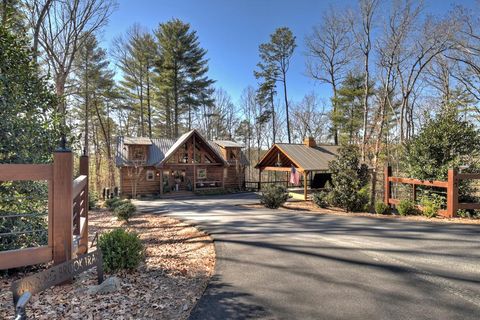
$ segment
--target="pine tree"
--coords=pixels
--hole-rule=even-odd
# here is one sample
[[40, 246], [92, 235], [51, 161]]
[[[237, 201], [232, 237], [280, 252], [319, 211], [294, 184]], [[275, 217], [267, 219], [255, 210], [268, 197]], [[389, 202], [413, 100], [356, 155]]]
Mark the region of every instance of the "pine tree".
[[118, 65], [122, 73], [123, 77], [119, 84], [124, 94], [125, 104], [135, 111], [137, 122], [137, 134], [141, 136], [146, 136], [145, 117], [147, 115], [148, 135], [151, 136], [152, 127], [151, 123], [152, 113], [153, 90], [152, 89], [154, 65], [157, 58], [157, 48], [152, 36], [142, 30], [138, 25], [135, 25], [128, 31], [126, 39], [117, 39], [114, 50]]
[[363, 87], [363, 75], [348, 74], [337, 92], [337, 96], [333, 102], [337, 107], [336, 112], [332, 111], [331, 118], [335, 128], [339, 128], [340, 138], [342, 142], [351, 144], [358, 141], [359, 133], [362, 127], [363, 111], [363, 100], [364, 94]]
[[161, 90], [166, 102], [164, 112], [173, 123], [173, 128], [172, 137], [178, 137], [180, 133], [181, 116], [187, 115], [187, 126], [189, 130], [192, 125], [192, 113], [201, 105], [206, 103], [210, 104], [213, 102], [209, 96], [209, 87], [215, 82], [206, 75], [208, 71], [208, 60], [205, 59], [206, 51], [200, 47], [196, 32], [190, 29], [190, 25], [178, 19], [173, 20], [160, 24], [155, 33], [159, 47], [160, 57], [157, 62], [157, 69], [159, 73], [159, 78], [156, 82], [162, 84]]
[[261, 44], [259, 48], [261, 61], [258, 65], [260, 71], [256, 74], [265, 79], [264, 86], [263, 84], [264, 90], [270, 91], [270, 95], [272, 95], [272, 90], [273, 80], [281, 82], [283, 84], [283, 88], [285, 104], [287, 127], [288, 142], [291, 143], [290, 123], [289, 114], [289, 104], [287, 92], [287, 82], [286, 75], [288, 71], [292, 55], [296, 46], [295, 41], [295, 37], [289, 28], [283, 27], [277, 29], [274, 33], [270, 35], [270, 42]]
[[110, 185], [114, 185], [115, 177], [115, 168], [113, 158], [112, 128], [114, 123], [110, 116], [109, 103], [113, 99], [118, 95], [114, 90], [114, 73], [109, 67], [108, 57], [105, 49], [100, 48], [97, 40], [94, 35], [89, 35], [80, 49], [76, 58], [75, 63], [76, 70], [75, 75], [76, 84], [80, 90], [78, 94], [81, 103], [77, 110], [78, 118], [83, 119], [84, 134], [84, 149], [87, 153], [92, 149], [88, 141], [93, 142], [93, 154], [95, 158], [96, 178], [97, 192], [100, 188], [100, 177], [99, 173], [101, 164], [101, 159], [102, 155], [106, 155], [108, 163], [109, 173], [108, 181]]

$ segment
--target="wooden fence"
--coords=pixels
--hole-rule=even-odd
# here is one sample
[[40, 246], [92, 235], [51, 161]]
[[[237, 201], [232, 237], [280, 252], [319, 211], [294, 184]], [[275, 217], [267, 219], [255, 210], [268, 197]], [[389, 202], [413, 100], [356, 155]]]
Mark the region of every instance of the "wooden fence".
[[[288, 180], [279, 180], [275, 181], [245, 181], [244, 184], [244, 189], [250, 191], [258, 191], [262, 189], [264, 187], [268, 185], [282, 185], [286, 187], [286, 188], [293, 187], [303, 188], [303, 181], [300, 181], [299, 185], [296, 186], [291, 184]], [[310, 180], [307, 180], [307, 186], [310, 186]]]
[[[71, 259], [76, 255], [86, 253], [88, 245], [88, 156], [80, 156], [80, 176], [73, 180], [73, 156], [71, 151], [65, 149], [54, 153], [54, 160], [52, 164], [0, 164], [0, 181], [19, 181], [24, 180], [48, 182], [48, 244], [43, 246], [4, 251], [0, 251], [0, 270], [49, 262], [53, 261], [55, 265]], [[15, 218], [14, 214], [8, 218]]]
[[452, 169], [448, 170], [448, 177], [447, 181], [431, 181], [406, 178], [392, 176], [392, 169], [389, 165], [385, 167], [384, 180], [385, 185], [384, 188], [384, 203], [388, 205], [396, 205], [401, 201], [398, 199], [392, 198], [392, 183], [399, 183], [412, 185], [412, 198], [414, 202], [417, 200], [417, 186], [424, 186], [441, 188], [445, 188], [447, 197], [446, 209], [439, 210], [439, 214], [447, 217], [451, 217], [455, 216], [458, 209], [480, 209], [480, 203], [459, 203], [458, 189], [459, 181], [461, 180], [474, 179], [480, 179], [480, 173], [458, 173], [456, 169]]

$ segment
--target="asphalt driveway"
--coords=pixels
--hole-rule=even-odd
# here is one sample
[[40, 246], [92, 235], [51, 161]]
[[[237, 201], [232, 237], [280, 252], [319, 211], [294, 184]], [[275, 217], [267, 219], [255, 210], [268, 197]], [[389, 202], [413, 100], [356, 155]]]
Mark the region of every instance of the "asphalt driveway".
[[304, 212], [294, 213], [290, 211], [246, 208], [237, 205], [257, 201], [254, 194], [238, 194], [227, 196], [170, 200], [136, 201], [140, 210], [167, 215], [191, 221], [213, 236], [217, 253], [217, 262], [215, 275], [191, 316], [191, 319], [480, 319], [480, 225], [462, 225], [416, 222], [364, 217], [352, 217]]

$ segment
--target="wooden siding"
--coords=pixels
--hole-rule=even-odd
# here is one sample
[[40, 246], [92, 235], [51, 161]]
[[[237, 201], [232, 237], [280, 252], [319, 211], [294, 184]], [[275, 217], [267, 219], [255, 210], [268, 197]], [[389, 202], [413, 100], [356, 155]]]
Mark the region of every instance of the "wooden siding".
[[[136, 195], [156, 195], [160, 193], [160, 178], [157, 174], [158, 170], [154, 167], [141, 167], [136, 169], [132, 167], [122, 167], [120, 170], [121, 196], [130, 196], [133, 194], [133, 190], [135, 181], [135, 177], [138, 176], [136, 191]], [[147, 171], [152, 170], [154, 171], [154, 177], [153, 181], [147, 181]]]

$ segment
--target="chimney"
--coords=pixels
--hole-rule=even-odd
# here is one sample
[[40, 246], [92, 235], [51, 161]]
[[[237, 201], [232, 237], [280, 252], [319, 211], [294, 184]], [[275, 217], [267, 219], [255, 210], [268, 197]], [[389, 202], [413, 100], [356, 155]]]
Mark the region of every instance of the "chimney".
[[308, 137], [304, 139], [304, 145], [308, 146], [309, 147], [316, 147], [316, 143], [313, 137]]

